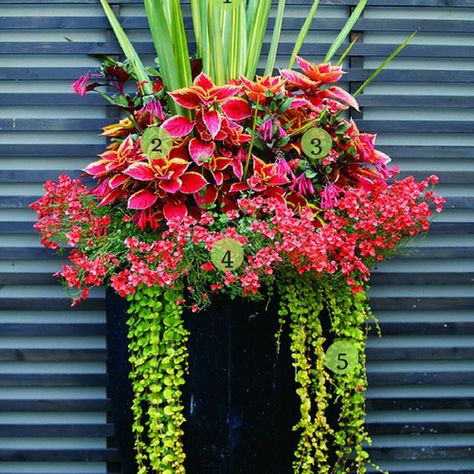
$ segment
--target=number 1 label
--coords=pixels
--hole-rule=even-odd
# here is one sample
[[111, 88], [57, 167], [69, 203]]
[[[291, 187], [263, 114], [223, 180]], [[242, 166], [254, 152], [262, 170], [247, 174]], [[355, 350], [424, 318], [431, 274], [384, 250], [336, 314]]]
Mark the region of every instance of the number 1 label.
[[222, 6], [227, 9], [231, 9], [238, 3], [233, 0], [222, 0]]

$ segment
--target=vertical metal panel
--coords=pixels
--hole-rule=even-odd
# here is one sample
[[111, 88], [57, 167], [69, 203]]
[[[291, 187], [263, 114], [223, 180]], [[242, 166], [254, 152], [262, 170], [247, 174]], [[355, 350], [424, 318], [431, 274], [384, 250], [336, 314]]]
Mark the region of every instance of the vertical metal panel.
[[[0, 242], [0, 473], [105, 473], [111, 452], [107, 449], [107, 436], [111, 434], [111, 427], [107, 423], [105, 323], [99, 293], [92, 305], [72, 310], [66, 294], [50, 274], [59, 268], [61, 260], [42, 250], [31, 226], [35, 215], [26, 207], [31, 200], [40, 195], [44, 172], [49, 170], [51, 176], [63, 170], [78, 170], [95, 156], [84, 151], [105, 144], [95, 131], [56, 131], [40, 125], [46, 119], [105, 119], [107, 109], [98, 103], [77, 106], [70, 84], [78, 74], [97, 65], [98, 61], [84, 54], [55, 55], [55, 47], [72, 42], [104, 42], [107, 34], [103, 23], [96, 28], [62, 27], [61, 22], [77, 17], [76, 25], [91, 19], [103, 20], [99, 5], [62, 4], [52, 5], [42, 1], [40, 5], [4, 4], [0, 8], [0, 46], [13, 43], [19, 46], [9, 54], [1, 54], [0, 79], [0, 118], [6, 125], [0, 134], [0, 222], [4, 225]], [[47, 55], [21, 50], [24, 45], [39, 45], [46, 42], [52, 45]], [[36, 124], [26, 131], [20, 131], [7, 125], [22, 120], [33, 120]], [[53, 18], [60, 19], [48, 28], [41, 28], [41, 20], [51, 22]], [[7, 173], [18, 172], [20, 179], [8, 179]]]
[[[389, 66], [390, 70], [400, 71], [400, 80], [392, 82], [388, 71], [385, 79], [369, 87], [361, 98], [364, 121], [371, 125], [383, 124], [384, 131], [378, 134], [378, 143], [393, 150], [394, 163], [400, 166], [403, 174], [429, 175], [433, 173], [440, 175], [439, 190], [446, 196], [448, 203], [443, 214], [436, 219], [437, 229], [424, 240], [418, 239], [412, 243], [419, 251], [380, 265], [373, 279], [372, 300], [384, 334], [382, 338], [372, 337], [368, 342], [369, 362], [368, 424], [373, 434], [373, 455], [377, 462], [392, 473], [413, 472], [474, 472], [474, 409], [474, 277], [472, 228], [465, 225], [473, 222], [474, 110], [471, 101], [473, 86], [455, 80], [474, 68], [474, 56], [458, 58], [454, 52], [458, 47], [474, 44], [472, 33], [463, 33], [474, 21], [474, 7], [458, 9], [447, 6], [437, 8], [397, 6], [395, 2], [386, 7], [369, 7], [363, 17], [368, 27], [377, 20], [393, 21], [392, 26], [400, 29], [405, 21], [413, 27], [419, 21], [421, 30], [406, 51], [406, 56], [395, 59]], [[364, 31], [364, 43], [372, 45], [399, 44], [409, 32], [391, 31], [388, 23], [385, 31]], [[417, 49], [433, 46], [448, 47], [446, 53], [437, 57], [416, 57]], [[435, 77], [437, 72], [452, 71], [454, 78], [449, 83]], [[365, 58], [364, 67], [370, 70], [378, 65], [380, 58]], [[403, 121], [404, 132], [390, 132], [390, 126]], [[430, 19], [439, 32], [426, 31]], [[409, 71], [415, 81], [403, 80], [404, 71]], [[428, 80], [418, 80], [432, 71], [436, 73]], [[434, 144], [438, 151], [426, 152]]]

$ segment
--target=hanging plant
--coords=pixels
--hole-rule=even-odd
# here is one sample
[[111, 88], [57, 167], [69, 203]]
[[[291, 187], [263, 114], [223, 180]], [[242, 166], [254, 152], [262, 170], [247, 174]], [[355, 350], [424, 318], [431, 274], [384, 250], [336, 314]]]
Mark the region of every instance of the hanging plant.
[[[393, 255], [405, 240], [428, 230], [433, 211], [441, 211], [443, 200], [428, 189], [438, 181], [434, 175], [418, 183], [413, 177], [398, 179], [388, 156], [375, 148], [375, 136], [363, 133], [342, 113], [358, 106], [355, 98], [336, 85], [344, 73], [340, 65], [330, 64], [367, 3], [362, 0], [328, 52], [324, 64], [315, 65], [297, 55], [319, 3], [315, 1], [300, 34], [287, 69], [273, 72], [285, 1], [280, 1], [264, 77], [256, 74], [271, 1], [191, 1], [198, 60], [190, 61], [179, 1], [144, 1], [158, 57], [159, 68], [145, 68], [106, 1], [100, 0], [128, 60], [122, 63], [107, 58], [99, 72], [85, 74], [73, 86], [80, 95], [95, 90], [125, 114], [121, 121], [104, 127], [103, 134], [110, 138], [109, 148], [83, 170], [96, 184], [90, 191], [80, 180], [63, 175], [45, 184], [46, 194], [32, 205], [40, 221], [35, 225], [45, 246], [57, 250], [73, 247], [58, 276], [73, 293], [73, 305], [88, 297], [90, 287], [107, 285], [130, 302], [128, 326], [133, 402], [135, 449], [139, 474], [171, 474], [184, 472], [182, 389], [188, 369], [187, 332], [182, 322], [185, 308], [197, 312], [209, 306], [218, 293], [257, 301], [278, 294], [280, 331], [288, 331], [301, 417], [294, 428], [299, 434], [293, 465], [294, 473], [365, 473], [370, 462], [365, 445], [371, 441], [364, 427], [366, 378], [365, 367], [366, 321], [373, 319], [366, 294], [372, 265]], [[338, 414], [336, 426], [328, 420], [328, 409], [336, 407]], [[410, 38], [386, 60], [385, 64], [407, 44]], [[330, 323], [321, 320], [326, 311]], [[300, 71], [291, 69], [295, 60]]]

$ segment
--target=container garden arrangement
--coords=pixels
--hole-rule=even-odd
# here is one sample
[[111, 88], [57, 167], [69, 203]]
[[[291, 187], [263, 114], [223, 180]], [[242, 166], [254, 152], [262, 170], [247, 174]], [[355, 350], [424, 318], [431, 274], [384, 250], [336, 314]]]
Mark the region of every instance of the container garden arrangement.
[[[300, 408], [293, 429], [295, 436], [291, 473], [365, 473], [370, 462], [366, 448], [370, 440], [364, 426], [366, 381], [364, 344], [371, 315], [367, 292], [372, 265], [393, 255], [407, 239], [428, 230], [432, 214], [442, 208], [443, 200], [430, 189], [438, 181], [434, 175], [418, 183], [413, 177], [398, 179], [388, 156], [375, 148], [375, 136], [361, 132], [346, 111], [358, 108], [356, 97], [379, 70], [352, 96], [336, 84], [344, 75], [341, 65], [352, 44], [339, 57], [338, 63], [332, 62], [367, 2], [361, 0], [321, 64], [314, 64], [297, 55], [319, 4], [314, 1], [286, 69], [274, 70], [285, 4], [280, 0], [264, 71], [256, 74], [272, 1], [190, 0], [196, 47], [191, 60], [179, 0], [144, 1], [157, 54], [157, 67], [144, 66], [106, 0], [100, 0], [127, 59], [123, 63], [106, 57], [100, 71], [88, 73], [73, 84], [77, 94], [95, 91], [123, 112], [123, 119], [102, 129], [111, 142], [105, 151], [83, 169], [87, 182], [64, 175], [45, 184], [46, 194], [32, 205], [39, 219], [35, 226], [45, 246], [60, 251], [70, 246], [69, 263], [57, 274], [73, 294], [73, 305], [86, 298], [91, 287], [107, 285], [128, 301], [128, 334], [135, 456], [138, 473], [182, 474], [186, 469], [186, 423], [182, 392], [194, 363], [189, 364], [190, 327], [199, 328], [201, 314], [214, 304], [222, 305], [220, 318], [240, 318], [229, 314], [247, 303], [256, 305], [272, 323], [272, 346], [278, 356], [281, 341], [287, 340], [290, 356], [288, 386], [294, 387]], [[213, 342], [199, 340], [206, 347]], [[385, 62], [405, 46], [405, 42]]]

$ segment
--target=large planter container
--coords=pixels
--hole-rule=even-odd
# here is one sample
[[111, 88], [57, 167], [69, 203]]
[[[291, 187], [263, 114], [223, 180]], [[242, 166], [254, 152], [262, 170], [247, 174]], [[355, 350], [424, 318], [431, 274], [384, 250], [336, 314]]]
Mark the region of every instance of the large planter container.
[[[211, 308], [203, 312], [185, 314], [185, 323], [189, 333], [190, 368], [184, 392], [185, 417], [187, 421], [184, 427], [185, 433], [186, 471], [190, 474], [217, 474], [258, 473], [289, 474], [297, 438], [292, 428], [298, 419], [299, 407], [288, 340], [284, 334], [278, 352], [275, 336], [278, 326], [277, 303], [255, 303], [221, 297], [215, 299]], [[132, 397], [128, 374], [126, 319], [126, 302], [112, 292], [107, 293], [109, 366], [109, 395], [112, 401], [114, 422], [116, 426], [116, 442], [121, 456], [122, 472], [128, 474], [136, 472], [134, 461], [130, 406]]]

